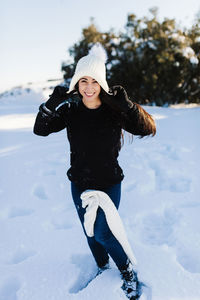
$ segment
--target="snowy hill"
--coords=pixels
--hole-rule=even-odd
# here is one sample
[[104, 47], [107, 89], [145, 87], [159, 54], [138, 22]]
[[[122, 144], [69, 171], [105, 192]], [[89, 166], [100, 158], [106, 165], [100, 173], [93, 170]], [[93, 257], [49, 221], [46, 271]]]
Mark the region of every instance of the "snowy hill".
[[[47, 137], [39, 137], [31, 133], [39, 105], [51, 92], [51, 86], [58, 84], [49, 82], [46, 84], [26, 86], [7, 92], [0, 97], [0, 162], [1, 166], [0, 195], [0, 300], [109, 300], [126, 299], [120, 288], [121, 284], [119, 273], [114, 265], [91, 282], [86, 288], [82, 289], [87, 280], [95, 274], [96, 266], [88, 247], [71, 198], [70, 185], [65, 173], [69, 167], [69, 148], [65, 130]], [[152, 287], [152, 300], [200, 300], [200, 283], [200, 198], [199, 171], [200, 163], [199, 148], [200, 108], [168, 108], [146, 107], [147, 111], [153, 115], [157, 124], [157, 137], [141, 139], [134, 138], [133, 143], [129, 144], [128, 134], [121, 152], [119, 161], [125, 173], [122, 189], [122, 197], [119, 211], [125, 226], [129, 240], [138, 262], [139, 277]]]

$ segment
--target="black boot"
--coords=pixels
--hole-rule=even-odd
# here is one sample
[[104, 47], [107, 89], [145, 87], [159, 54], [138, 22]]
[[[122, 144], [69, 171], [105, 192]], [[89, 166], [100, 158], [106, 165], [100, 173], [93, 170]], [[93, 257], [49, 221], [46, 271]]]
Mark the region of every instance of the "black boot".
[[140, 292], [139, 283], [137, 275], [138, 274], [134, 271], [130, 262], [128, 262], [126, 266], [124, 268], [120, 269], [121, 275], [123, 282], [122, 288], [124, 291], [128, 299], [135, 300], [139, 298], [140, 296]]

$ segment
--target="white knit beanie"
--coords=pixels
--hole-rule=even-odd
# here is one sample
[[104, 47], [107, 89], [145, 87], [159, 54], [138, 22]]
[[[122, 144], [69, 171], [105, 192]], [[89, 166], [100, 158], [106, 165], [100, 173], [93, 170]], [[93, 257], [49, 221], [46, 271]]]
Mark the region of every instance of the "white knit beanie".
[[105, 50], [101, 44], [99, 43], [95, 43], [90, 50], [88, 55], [81, 58], [78, 62], [76, 67], [75, 72], [71, 80], [68, 93], [75, 89], [75, 86], [79, 79], [85, 76], [89, 76], [96, 80], [103, 89], [107, 92], [108, 92], [109, 88], [106, 79], [106, 70], [105, 63], [107, 59], [107, 55]]

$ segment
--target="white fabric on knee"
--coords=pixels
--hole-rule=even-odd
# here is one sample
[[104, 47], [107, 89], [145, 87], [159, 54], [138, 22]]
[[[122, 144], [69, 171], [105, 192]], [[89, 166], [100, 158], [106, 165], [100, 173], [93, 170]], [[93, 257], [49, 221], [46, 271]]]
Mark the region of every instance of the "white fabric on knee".
[[81, 195], [82, 203], [82, 207], [87, 209], [84, 216], [84, 225], [87, 235], [90, 237], [94, 236], [94, 225], [96, 218], [98, 206], [102, 208], [105, 214], [107, 223], [111, 231], [117, 240], [118, 240], [131, 262], [136, 266], [137, 262], [130, 245], [127, 238], [122, 221], [116, 208], [114, 204], [108, 195], [104, 192], [97, 190], [85, 190]]

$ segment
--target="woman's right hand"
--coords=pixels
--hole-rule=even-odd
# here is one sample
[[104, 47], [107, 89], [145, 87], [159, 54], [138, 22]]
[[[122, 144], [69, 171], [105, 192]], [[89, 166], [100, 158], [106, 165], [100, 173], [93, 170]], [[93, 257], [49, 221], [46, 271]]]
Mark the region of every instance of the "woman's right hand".
[[50, 97], [45, 104], [46, 107], [52, 111], [55, 111], [56, 107], [57, 107], [65, 100], [69, 99], [70, 97], [74, 92], [73, 90], [71, 93], [67, 94], [68, 88], [67, 88], [63, 86], [56, 86], [54, 89], [53, 93], [50, 96]]

